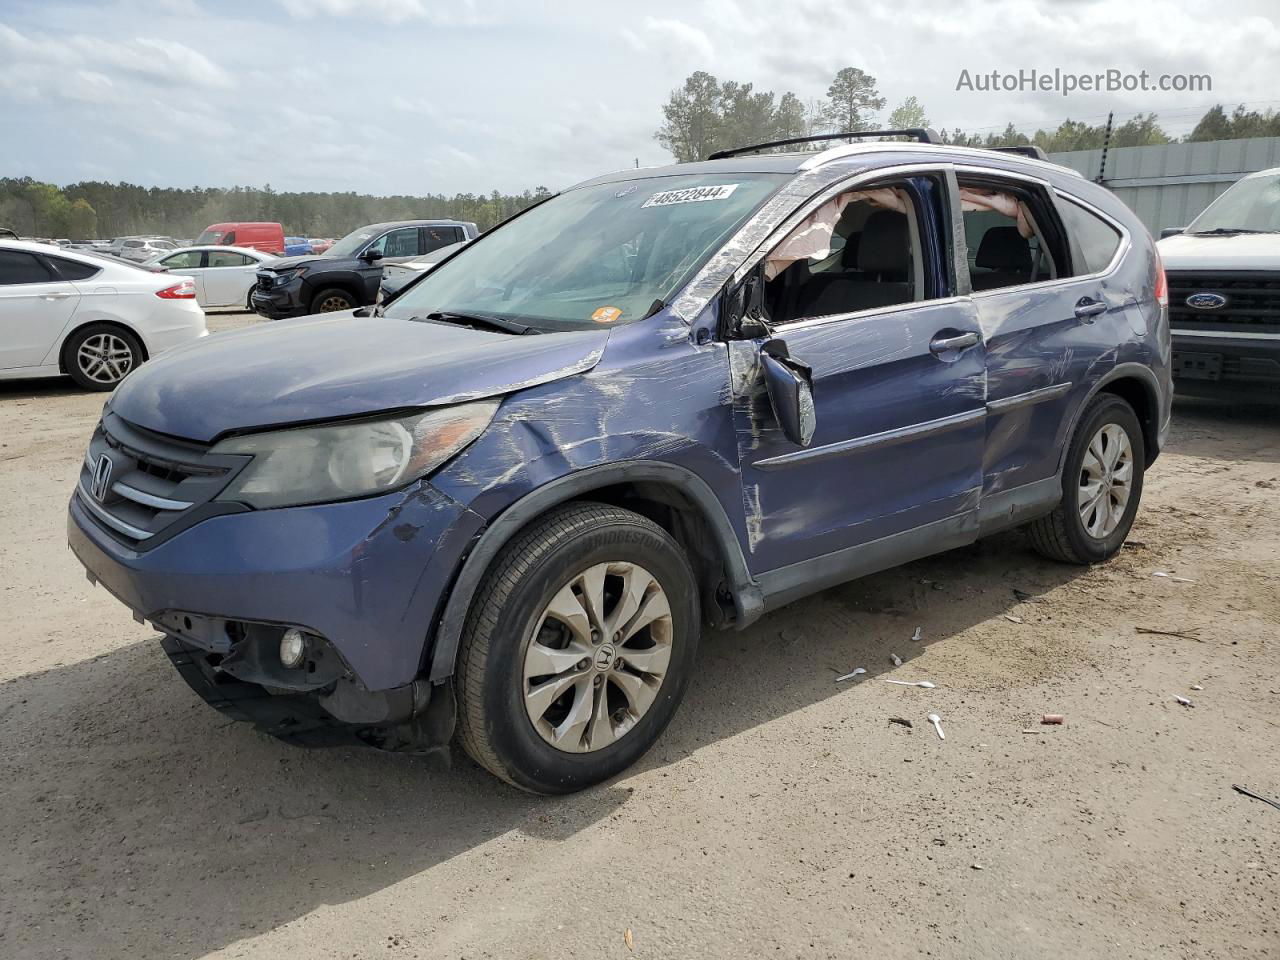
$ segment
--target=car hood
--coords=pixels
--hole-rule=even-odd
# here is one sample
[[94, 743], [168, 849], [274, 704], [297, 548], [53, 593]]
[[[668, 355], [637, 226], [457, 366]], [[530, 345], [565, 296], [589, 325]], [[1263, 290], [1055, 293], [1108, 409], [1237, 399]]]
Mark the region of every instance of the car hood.
[[207, 443], [226, 433], [356, 416], [388, 410], [444, 405], [498, 395], [586, 372], [597, 364], [609, 335], [603, 330], [519, 336], [446, 324], [386, 318], [357, 318], [347, 311], [262, 325], [235, 332], [217, 334], [166, 353], [141, 366], [120, 384], [109, 403], [113, 411], [133, 424], [176, 437]]
[[279, 257], [268, 262], [261, 264], [260, 269], [284, 272], [304, 265], [309, 266], [341, 266], [348, 269], [357, 263], [356, 258], [329, 258], [314, 254]]
[[1251, 269], [1280, 270], [1280, 234], [1246, 234], [1197, 236], [1182, 234], [1161, 239], [1157, 245], [1164, 267], [1168, 270], [1247, 270]]

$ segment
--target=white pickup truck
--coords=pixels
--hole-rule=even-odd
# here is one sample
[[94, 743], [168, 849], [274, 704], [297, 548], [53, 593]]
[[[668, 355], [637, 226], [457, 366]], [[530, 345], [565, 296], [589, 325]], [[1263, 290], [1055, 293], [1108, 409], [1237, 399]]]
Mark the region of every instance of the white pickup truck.
[[1280, 167], [1248, 175], [1225, 191], [1184, 230], [1167, 232], [1157, 245], [1168, 277], [1175, 386], [1177, 393], [1280, 401]]

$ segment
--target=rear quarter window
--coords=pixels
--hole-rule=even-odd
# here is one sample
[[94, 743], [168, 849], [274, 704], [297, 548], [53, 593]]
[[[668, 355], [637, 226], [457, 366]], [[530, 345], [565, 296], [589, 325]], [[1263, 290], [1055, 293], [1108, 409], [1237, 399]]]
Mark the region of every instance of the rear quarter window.
[[1075, 274], [1103, 272], [1108, 267], [1114, 257], [1122, 238], [1120, 232], [1102, 218], [1064, 196], [1059, 206], [1061, 217], [1079, 255], [1085, 262], [1076, 268]]
[[53, 264], [62, 279], [70, 281], [85, 280], [97, 274], [101, 271], [100, 267], [58, 257], [48, 257], [49, 261]]

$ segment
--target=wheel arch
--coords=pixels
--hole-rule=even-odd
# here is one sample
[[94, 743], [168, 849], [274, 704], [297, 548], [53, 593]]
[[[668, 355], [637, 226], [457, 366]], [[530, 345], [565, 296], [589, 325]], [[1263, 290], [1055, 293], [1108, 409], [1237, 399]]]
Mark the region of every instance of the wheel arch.
[[89, 327], [100, 326], [114, 328], [129, 334], [139, 343], [143, 354], [142, 361], [145, 362], [150, 359], [150, 353], [145, 337], [135, 328], [118, 320], [102, 319], [93, 319], [74, 322], [72, 327], [65, 332], [57, 349], [58, 365], [61, 374], [69, 374], [67, 362], [67, 348], [74, 337], [83, 330]]
[[1066, 453], [1080, 419], [1094, 398], [1101, 393], [1110, 393], [1124, 399], [1133, 408], [1142, 428], [1145, 452], [1145, 466], [1149, 467], [1159, 455], [1160, 386], [1154, 372], [1142, 363], [1127, 362], [1118, 364], [1095, 384], [1074, 412], [1060, 455], [1059, 473], [1065, 464]]
[[[656, 522], [679, 542], [694, 569], [705, 610], [721, 625], [730, 619], [739, 628], [755, 620], [763, 611], [762, 592], [748, 570], [742, 547], [722, 505], [706, 482], [687, 468], [660, 461], [628, 461], [589, 468], [561, 477], [527, 494], [493, 519], [467, 555], [449, 592], [423, 665], [430, 680], [436, 684], [452, 676], [461, 634], [479, 584], [503, 546], [530, 523], [555, 508], [574, 501], [593, 500], [630, 509]], [[728, 592], [728, 598], [716, 595], [721, 584]]]

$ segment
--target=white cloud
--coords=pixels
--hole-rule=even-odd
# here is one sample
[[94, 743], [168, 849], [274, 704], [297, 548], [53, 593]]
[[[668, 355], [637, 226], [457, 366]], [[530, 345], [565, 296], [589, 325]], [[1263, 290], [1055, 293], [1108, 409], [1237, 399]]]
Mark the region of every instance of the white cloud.
[[429, 0], [376, 0], [372, 3], [362, 0], [279, 0], [280, 5], [290, 14], [299, 19], [315, 17], [316, 13], [342, 17], [366, 17], [390, 24], [399, 24], [419, 20], [438, 25], [476, 26], [491, 22], [491, 16], [478, 12], [475, 0], [455, 0], [451, 2], [433, 2]]
[[[710, 39], [704, 31], [679, 19], [667, 18], [646, 17], [644, 21], [645, 30], [658, 38], [659, 43], [664, 41], [674, 43], [679, 49], [675, 55], [682, 56], [691, 54], [703, 63], [708, 64], [715, 59], [715, 51]], [[694, 63], [691, 69], [697, 69], [699, 65]]]

